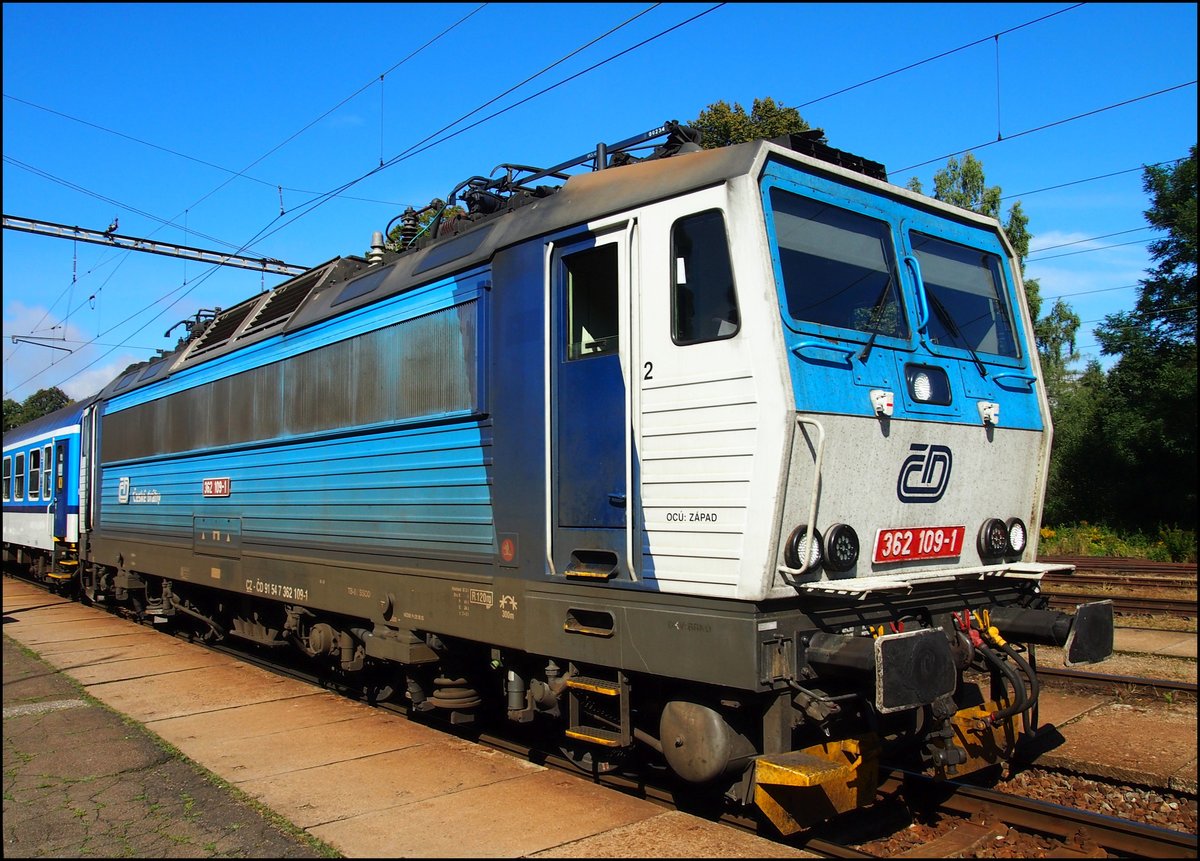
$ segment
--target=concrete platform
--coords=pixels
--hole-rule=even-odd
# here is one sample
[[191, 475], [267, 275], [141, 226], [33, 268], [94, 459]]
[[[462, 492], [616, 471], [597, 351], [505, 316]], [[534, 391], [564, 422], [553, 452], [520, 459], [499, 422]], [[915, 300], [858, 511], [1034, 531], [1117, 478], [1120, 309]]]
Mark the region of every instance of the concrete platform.
[[[55, 599], [29, 584], [3, 578], [4, 634], [27, 647], [97, 700], [142, 725], [196, 763], [348, 857], [816, 857], [682, 813], [483, 748], [422, 725], [268, 673], [88, 607]], [[79, 746], [65, 773], [86, 781], [98, 773], [121, 774], [110, 761], [120, 741], [110, 733]], [[9, 709], [6, 659], [5, 770], [7, 775], [10, 723], [30, 719]], [[43, 745], [61, 744], [62, 722], [47, 721]], [[21, 727], [24, 746], [38, 747], [37, 723]], [[130, 754], [144, 767], [145, 751]], [[156, 854], [136, 845], [134, 855]]]
[[1114, 633], [1114, 650], [1121, 653], [1156, 655], [1197, 660], [1197, 633], [1124, 628], [1117, 628]]

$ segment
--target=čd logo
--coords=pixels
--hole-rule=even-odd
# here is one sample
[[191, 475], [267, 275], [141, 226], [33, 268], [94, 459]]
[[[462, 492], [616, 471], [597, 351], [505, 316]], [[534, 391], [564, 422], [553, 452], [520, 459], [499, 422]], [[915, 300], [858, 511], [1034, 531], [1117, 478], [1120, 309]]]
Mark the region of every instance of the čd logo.
[[914, 444], [910, 446], [910, 456], [904, 461], [899, 474], [897, 486], [897, 496], [902, 502], [925, 503], [935, 502], [941, 499], [947, 487], [952, 467], [952, 452], [948, 447], [940, 445]]

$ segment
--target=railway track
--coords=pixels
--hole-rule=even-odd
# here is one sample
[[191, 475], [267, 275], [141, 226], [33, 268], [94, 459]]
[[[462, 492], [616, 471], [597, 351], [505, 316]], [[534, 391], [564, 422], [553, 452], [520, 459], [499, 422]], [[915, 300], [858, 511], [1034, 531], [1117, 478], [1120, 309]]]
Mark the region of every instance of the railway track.
[[1095, 689], [1110, 690], [1142, 690], [1154, 692], [1172, 692], [1197, 693], [1197, 683], [1170, 679], [1155, 679], [1131, 676], [1108, 674], [1082, 670], [1051, 667], [1039, 665], [1038, 676], [1044, 680], [1051, 680]]
[[1077, 571], [1096, 572], [1119, 572], [1132, 575], [1190, 578], [1192, 585], [1195, 585], [1197, 574], [1197, 562], [1186, 563], [1158, 562], [1150, 560], [1118, 557], [1058, 556], [1039, 556], [1038, 561], [1044, 563], [1057, 563], [1074, 565]]
[[1043, 586], [1070, 588], [1076, 586], [1115, 586], [1141, 588], [1196, 590], [1197, 582], [1195, 578], [1170, 576], [1128, 575], [1117, 573], [1108, 574], [1092, 573], [1075, 573], [1068, 575], [1049, 575], [1043, 579]]
[[[1197, 615], [1197, 598], [1182, 599], [1132, 596], [1111, 596], [1114, 613], [1129, 615], [1161, 615], [1173, 618], [1182, 618], [1195, 619]], [[1092, 593], [1067, 592], [1046, 590], [1050, 607], [1057, 609], [1072, 609], [1079, 604], [1111, 597]]]
[[[951, 781], [936, 781], [923, 775], [897, 771], [884, 782], [880, 793], [902, 792], [911, 806], [932, 806], [939, 812], [946, 812], [973, 820], [978, 827], [987, 828], [989, 823], [997, 823], [1022, 831], [1052, 836], [1065, 842], [1065, 848], [1054, 852], [1052, 857], [1098, 857], [1096, 850], [1125, 857], [1170, 858], [1195, 858], [1197, 854], [1197, 835], [1159, 828], [999, 791]], [[932, 852], [919, 857], [940, 857]]]

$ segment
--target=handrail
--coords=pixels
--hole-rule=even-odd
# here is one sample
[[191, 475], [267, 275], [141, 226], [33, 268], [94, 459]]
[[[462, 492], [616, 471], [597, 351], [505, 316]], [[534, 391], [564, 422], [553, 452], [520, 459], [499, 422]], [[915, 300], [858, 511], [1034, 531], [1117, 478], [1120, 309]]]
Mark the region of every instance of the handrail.
[[919, 261], [913, 254], [904, 254], [903, 261], [912, 268], [915, 280], [915, 291], [918, 301], [918, 311], [917, 332], [924, 332], [927, 328], [929, 320], [929, 311], [928, 300]]
[[799, 568], [791, 568], [781, 564], [777, 570], [783, 574], [794, 576], [800, 576], [808, 571], [811, 554], [811, 544], [815, 531], [815, 518], [826, 434], [822, 424], [818, 420], [797, 414], [797, 424], [809, 424], [815, 426], [818, 431], [818, 438], [816, 455], [814, 463], [814, 473], [806, 528], [805, 553]]

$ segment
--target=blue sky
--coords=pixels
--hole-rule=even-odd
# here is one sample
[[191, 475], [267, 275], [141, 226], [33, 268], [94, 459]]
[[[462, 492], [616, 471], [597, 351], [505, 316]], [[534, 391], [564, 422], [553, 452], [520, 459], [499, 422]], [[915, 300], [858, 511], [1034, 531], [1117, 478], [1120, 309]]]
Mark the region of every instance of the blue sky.
[[[1085, 358], [1100, 356], [1091, 328], [1106, 315], [1131, 307], [1149, 263], [1141, 166], [1182, 158], [1196, 141], [1197, 6], [1189, 3], [790, 4], [786, 3], [154, 4], [3, 4], [3, 214], [103, 231], [115, 217], [121, 234], [305, 265], [367, 250], [371, 237], [409, 204], [420, 207], [471, 175], [487, 175], [501, 162], [548, 166], [676, 118], [686, 122], [718, 99], [750, 108], [754, 98], [773, 97], [826, 131], [830, 144], [885, 164], [898, 186], [917, 176], [928, 190], [949, 155], [971, 150], [983, 163], [988, 183], [1002, 187], [1004, 213], [1019, 198], [1035, 238], [1027, 269], [1049, 301], [1063, 295], [1084, 322], [1077, 344]], [[284, 277], [3, 230], [3, 397], [21, 400], [41, 387], [58, 386], [74, 398], [92, 394], [128, 365], [175, 345], [165, 330], [203, 308], [228, 307], [282, 281]], [[54, 347], [12, 342], [12, 336], [36, 336]], [[371, 173], [336, 197], [319, 196]]]

